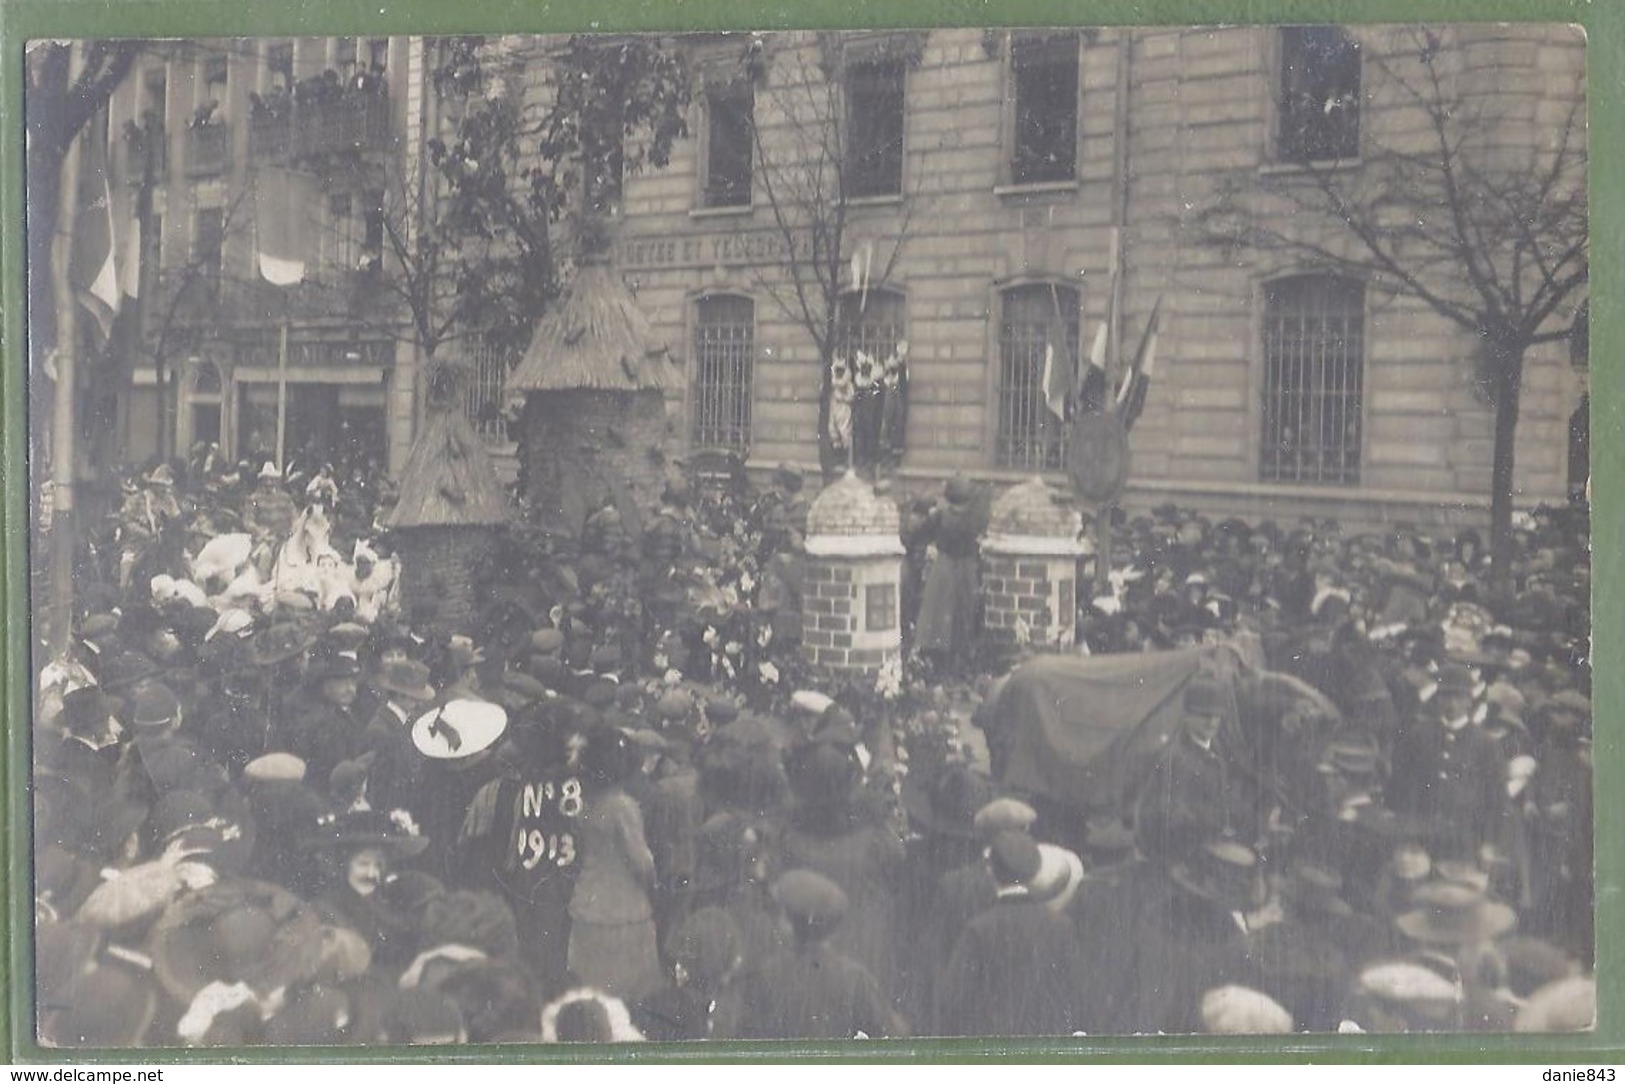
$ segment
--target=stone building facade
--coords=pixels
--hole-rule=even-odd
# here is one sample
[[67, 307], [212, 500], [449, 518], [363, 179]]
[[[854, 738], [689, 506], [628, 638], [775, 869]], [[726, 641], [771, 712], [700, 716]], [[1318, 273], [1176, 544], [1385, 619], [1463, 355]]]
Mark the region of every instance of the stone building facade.
[[[119, 413], [124, 456], [134, 461], [214, 441], [232, 458], [273, 452], [279, 410], [289, 458], [367, 456], [396, 471], [404, 464], [418, 414], [414, 350], [409, 329], [379, 279], [385, 251], [379, 210], [386, 190], [398, 197], [422, 147], [426, 88], [424, 42], [404, 37], [201, 39], [147, 45], [107, 110], [110, 182], [118, 232], [139, 238], [142, 344], [134, 363], [132, 387]], [[305, 281], [274, 286], [259, 274], [256, 253], [291, 236], [298, 237]], [[264, 212], [268, 177], [286, 171], [297, 179], [297, 217]]]
[[[1039, 471], [1059, 480], [1063, 434], [1044, 411], [1041, 371], [1046, 348], [1084, 355], [1109, 311], [1114, 269], [1121, 271], [1115, 357], [1130, 356], [1159, 295], [1163, 298], [1155, 377], [1132, 441], [1134, 472], [1122, 503], [1133, 510], [1172, 500], [1216, 513], [1262, 516], [1337, 515], [1356, 522], [1486, 520], [1494, 413], [1474, 388], [1472, 336], [1414, 300], [1381, 296], [1356, 278], [1257, 251], [1229, 251], [1206, 240], [1198, 222], [1226, 182], [1246, 187], [1313, 168], [1362, 169], [1361, 150], [1376, 141], [1401, 145], [1426, 119], [1397, 97], [1387, 76], [1413, 42], [1397, 28], [1080, 29], [1040, 34], [977, 29], [681, 38], [696, 79], [690, 132], [667, 167], [624, 178], [615, 226], [616, 264], [687, 377], [667, 405], [690, 447], [733, 447], [756, 469], [786, 462], [817, 469], [823, 364], [787, 245], [811, 245], [810, 221], [840, 228], [836, 349], [881, 360], [908, 343], [907, 421], [898, 477], [906, 489], [958, 472], [1013, 484]], [[1485, 104], [1496, 142], [1509, 155], [1543, 145], [1582, 89], [1583, 39], [1573, 28], [1453, 26], [1441, 31], [1465, 99]], [[1560, 341], [1528, 355], [1517, 444], [1516, 498], [1522, 505], [1565, 499], [1569, 419], [1585, 382]], [[545, 84], [547, 40], [506, 46], [537, 86]], [[815, 199], [795, 200], [796, 175]]]

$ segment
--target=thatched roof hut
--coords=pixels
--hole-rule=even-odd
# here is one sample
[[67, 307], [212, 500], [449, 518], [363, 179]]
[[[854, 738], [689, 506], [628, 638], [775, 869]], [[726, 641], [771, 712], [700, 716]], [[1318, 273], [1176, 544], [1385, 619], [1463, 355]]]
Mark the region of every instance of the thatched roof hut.
[[630, 534], [636, 537], [642, 511], [656, 504], [663, 478], [660, 453], [668, 437], [666, 393], [680, 387], [680, 375], [620, 275], [608, 263], [595, 259], [585, 262], [552, 310], [541, 319], [524, 357], [508, 379], [507, 390], [522, 392], [526, 401], [517, 435], [523, 489], [542, 517], [572, 533], [579, 533], [589, 515], [611, 503], [619, 510]]
[[526, 393], [575, 390], [618, 391], [664, 391], [677, 385], [678, 377], [668, 357], [666, 344], [655, 337], [649, 322], [617, 271], [606, 263], [594, 262], [583, 265], [554, 308], [541, 319], [523, 358], [508, 379], [508, 390]]
[[461, 410], [432, 402], [421, 433], [415, 441], [399, 480], [398, 501], [386, 520], [387, 528], [497, 526], [507, 521], [506, 504], [496, 469], [486, 448]]
[[497, 529], [507, 521], [507, 506], [494, 464], [461, 408], [461, 379], [467, 374], [455, 364], [437, 363], [428, 374], [428, 412], [400, 478], [398, 502], [385, 519], [401, 558], [401, 597], [413, 625], [442, 635], [469, 631], [475, 616], [475, 579], [486, 558]]

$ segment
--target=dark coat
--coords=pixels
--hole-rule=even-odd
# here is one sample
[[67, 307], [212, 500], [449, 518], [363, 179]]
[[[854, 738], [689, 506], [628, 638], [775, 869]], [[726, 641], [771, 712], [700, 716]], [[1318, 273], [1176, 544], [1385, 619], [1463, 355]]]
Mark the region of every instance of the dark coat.
[[1148, 862], [1135, 862], [1085, 879], [1069, 910], [1080, 940], [1084, 967], [1089, 975], [1108, 977], [1085, 986], [1079, 1028], [1091, 1035], [1142, 1033], [1191, 1034], [1199, 1029], [1200, 997], [1209, 989], [1239, 980], [1245, 972], [1244, 932], [1229, 910], [1180, 889], [1160, 867]]
[[967, 924], [938, 983], [934, 1031], [946, 1035], [1069, 1035], [1079, 1029], [1078, 996], [1091, 978], [1084, 971], [1075, 929], [1061, 916], [1023, 894], [1003, 897]]
[[1148, 855], [1168, 855], [1220, 833], [1250, 845], [1258, 840], [1264, 823], [1267, 803], [1250, 777], [1228, 761], [1222, 746], [1222, 736], [1205, 750], [1187, 737], [1177, 736], [1155, 763], [1135, 799], [1135, 834]]
[[906, 1035], [906, 1026], [891, 1007], [874, 976], [860, 964], [824, 943], [794, 947], [771, 956], [739, 985], [738, 993], [739, 1022], [737, 1034], [718, 1038], [767, 1039], [772, 1038], [851, 1039], [861, 1034], [872, 1038]]
[[1390, 809], [1419, 819], [1439, 853], [1446, 856], [1468, 854], [1485, 842], [1500, 838], [1508, 805], [1505, 788], [1507, 763], [1495, 739], [1471, 723], [1454, 732], [1436, 718], [1416, 718], [1396, 740], [1393, 769], [1385, 793]]

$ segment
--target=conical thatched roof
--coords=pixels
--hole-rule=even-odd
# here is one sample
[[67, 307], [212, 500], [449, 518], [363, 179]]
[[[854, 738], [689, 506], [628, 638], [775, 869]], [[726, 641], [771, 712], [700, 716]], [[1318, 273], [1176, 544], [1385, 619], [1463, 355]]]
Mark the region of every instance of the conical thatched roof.
[[534, 392], [586, 389], [612, 391], [665, 390], [676, 385], [676, 375], [666, 353], [666, 344], [656, 339], [646, 318], [619, 275], [607, 262], [584, 264], [555, 307], [539, 323], [525, 355], [508, 380], [509, 391]]
[[461, 410], [443, 406], [432, 406], [400, 477], [398, 501], [386, 520], [387, 528], [479, 526], [501, 525], [506, 519], [506, 504], [496, 470], [484, 445]]

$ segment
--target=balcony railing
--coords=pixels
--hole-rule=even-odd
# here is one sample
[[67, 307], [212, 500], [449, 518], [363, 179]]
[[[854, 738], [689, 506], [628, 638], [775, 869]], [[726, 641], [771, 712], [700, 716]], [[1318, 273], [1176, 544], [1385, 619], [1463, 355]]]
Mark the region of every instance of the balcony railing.
[[291, 151], [295, 157], [304, 157], [387, 150], [391, 141], [389, 98], [382, 94], [357, 92], [327, 100], [297, 104], [293, 116]]
[[220, 174], [229, 171], [232, 154], [232, 136], [230, 126], [220, 123], [197, 126], [189, 130], [187, 145], [187, 174], [194, 177]]
[[286, 160], [290, 153], [292, 145], [292, 129], [291, 118], [286, 114], [264, 114], [250, 117], [249, 154], [253, 162], [280, 162]]

